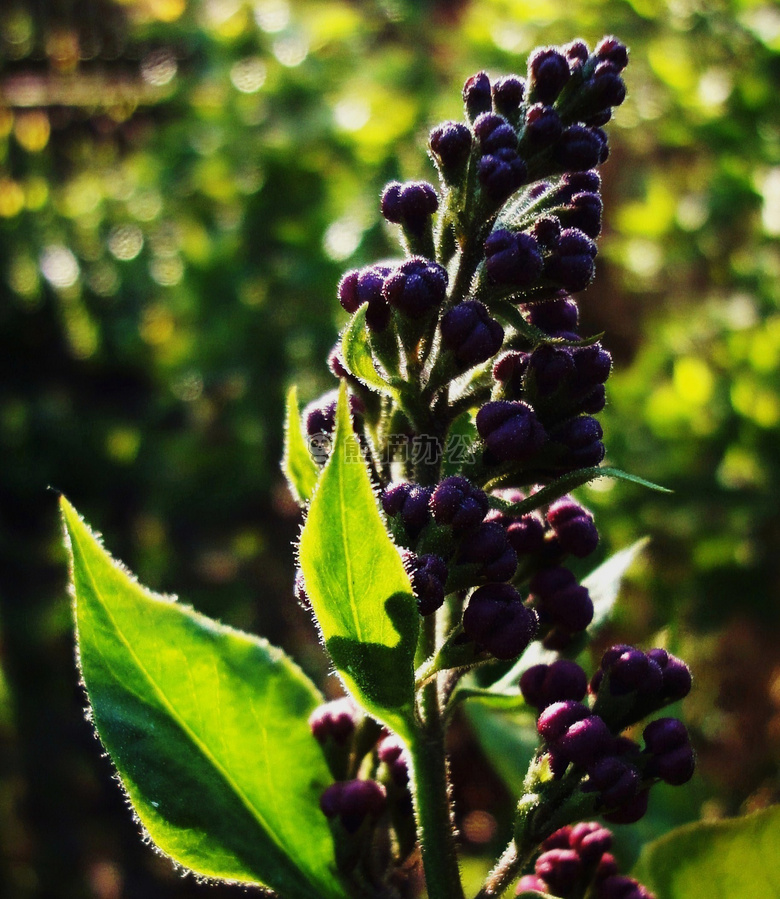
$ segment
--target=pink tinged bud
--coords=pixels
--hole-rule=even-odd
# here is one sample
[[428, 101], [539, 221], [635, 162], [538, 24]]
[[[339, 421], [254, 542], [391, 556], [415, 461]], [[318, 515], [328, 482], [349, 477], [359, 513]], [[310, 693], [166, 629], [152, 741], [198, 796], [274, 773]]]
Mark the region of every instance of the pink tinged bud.
[[565, 895], [576, 885], [582, 874], [582, 862], [577, 852], [570, 849], [552, 849], [540, 855], [535, 864], [535, 873], [547, 884], [550, 891], [557, 895]]
[[554, 703], [542, 712], [537, 723], [537, 731], [548, 744], [554, 743], [563, 736], [571, 725], [587, 718], [591, 715], [590, 710], [580, 703], [575, 701], [564, 701]]

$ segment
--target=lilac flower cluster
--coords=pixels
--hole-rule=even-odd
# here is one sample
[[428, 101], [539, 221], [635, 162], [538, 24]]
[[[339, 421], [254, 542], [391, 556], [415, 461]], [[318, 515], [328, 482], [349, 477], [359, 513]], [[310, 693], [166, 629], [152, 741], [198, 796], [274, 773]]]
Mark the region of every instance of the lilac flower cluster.
[[654, 899], [654, 895], [634, 879], [620, 875], [617, 863], [610, 851], [613, 837], [608, 829], [595, 822], [582, 822], [573, 826], [564, 826], [543, 842], [541, 853], [536, 860], [534, 873], [521, 877], [516, 890], [518, 895], [532, 890], [564, 899], [571, 899], [586, 895], [592, 899]]

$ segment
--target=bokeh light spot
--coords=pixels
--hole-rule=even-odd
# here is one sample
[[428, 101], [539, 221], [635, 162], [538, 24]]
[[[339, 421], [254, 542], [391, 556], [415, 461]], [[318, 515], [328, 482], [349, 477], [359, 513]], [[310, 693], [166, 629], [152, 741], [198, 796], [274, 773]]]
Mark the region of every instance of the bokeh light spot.
[[134, 225], [121, 225], [112, 229], [108, 239], [108, 247], [114, 257], [123, 261], [129, 261], [137, 257], [141, 251], [144, 241], [143, 235], [140, 228]]

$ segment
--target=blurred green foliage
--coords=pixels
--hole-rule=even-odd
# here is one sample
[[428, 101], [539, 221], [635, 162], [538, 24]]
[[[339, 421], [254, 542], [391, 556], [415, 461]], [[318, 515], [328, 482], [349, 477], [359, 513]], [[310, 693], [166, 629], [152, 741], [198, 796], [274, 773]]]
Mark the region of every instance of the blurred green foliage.
[[[703, 780], [676, 821], [758, 806], [777, 798], [780, 751], [780, 374], [780, 12], [769, 0], [576, 0], [564, 7], [549, 0], [254, 0], [86, 0], [46, 4], [9, 0], [0, 9], [0, 521], [0, 606], [4, 676], [0, 693], [0, 896], [35, 897], [201, 896], [207, 888], [179, 879], [141, 844], [81, 716], [54, 501], [46, 486], [67, 492], [145, 584], [184, 595], [199, 608], [293, 648], [315, 678], [326, 677], [308, 618], [292, 600], [292, 551], [299, 522], [278, 473], [285, 390], [295, 380], [304, 402], [335, 385], [323, 362], [344, 320], [334, 297], [340, 272], [394, 252], [392, 231], [380, 221], [377, 197], [388, 178], [433, 177], [424, 153], [427, 130], [443, 118], [460, 118], [459, 86], [473, 71], [515, 72], [533, 46], [616, 33], [632, 47], [628, 98], [611, 127], [612, 157], [604, 168], [605, 225], [597, 279], [581, 300], [586, 331], [603, 332], [617, 362], [604, 419], [610, 463], [675, 489], [673, 498], [602, 480], [582, 494], [598, 513], [605, 549], [617, 550], [647, 533], [653, 540], [621, 600], [610, 637], [666, 644], [691, 660], [699, 679], [684, 709], [697, 737]], [[463, 732], [453, 759], [471, 774], [457, 797], [467, 848], [478, 854], [506, 824], [508, 799]]]

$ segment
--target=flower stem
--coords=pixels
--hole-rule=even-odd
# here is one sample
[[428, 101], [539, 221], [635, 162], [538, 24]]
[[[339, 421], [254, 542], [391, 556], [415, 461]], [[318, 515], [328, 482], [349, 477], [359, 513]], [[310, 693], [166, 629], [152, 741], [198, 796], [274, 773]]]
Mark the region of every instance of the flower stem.
[[514, 839], [509, 844], [496, 864], [489, 874], [482, 888], [474, 899], [492, 899], [501, 895], [506, 889], [509, 884], [520, 872], [524, 860], [518, 856]]

